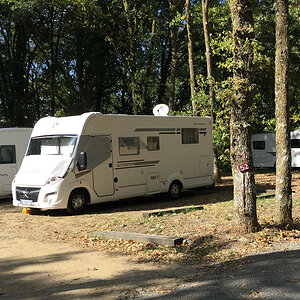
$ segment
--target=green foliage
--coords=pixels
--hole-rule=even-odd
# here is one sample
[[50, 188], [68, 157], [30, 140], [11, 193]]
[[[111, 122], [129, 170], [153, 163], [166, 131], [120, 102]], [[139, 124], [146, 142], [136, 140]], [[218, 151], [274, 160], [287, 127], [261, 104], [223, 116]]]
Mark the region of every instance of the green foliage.
[[213, 108], [211, 105], [208, 92], [208, 80], [202, 76], [197, 77], [198, 89], [196, 95], [196, 104], [199, 109], [201, 115], [214, 115], [215, 117], [213, 128], [213, 139], [214, 147], [217, 159], [218, 166], [221, 172], [226, 172], [230, 170], [230, 158], [229, 154], [230, 140], [230, 105], [232, 90], [232, 86], [233, 82], [231, 77], [221, 82], [214, 82], [215, 100], [215, 104]]
[[[160, 103], [168, 103], [170, 91], [171, 49], [170, 33], [173, 26], [178, 26], [177, 41], [177, 63], [174, 114], [192, 115], [189, 82], [189, 70], [187, 48], [187, 36], [183, 5], [185, 1], [176, 1], [176, 14], [171, 10], [169, 0], [127, 1], [128, 9], [124, 6], [125, 2], [117, 0], [108, 1], [88, 0], [0, 0], [0, 126], [32, 126], [38, 118], [49, 115], [65, 116], [94, 110], [106, 113], [132, 113], [134, 102], [140, 114], [151, 113], [153, 105]], [[201, 1], [191, 1], [191, 9], [195, 72], [197, 79], [197, 89], [195, 99], [199, 115], [209, 115], [213, 112], [215, 116], [214, 135], [214, 144], [223, 170], [229, 169], [229, 102], [231, 98], [233, 65], [231, 19], [227, 1], [211, 0], [209, 4], [209, 21], [216, 102], [213, 111], [209, 101], [202, 19]], [[254, 30], [255, 36], [252, 46], [254, 50], [254, 104], [251, 110], [253, 132], [273, 131], [275, 127], [274, 96], [274, 67], [275, 29], [273, 0], [257, 1], [254, 12], [255, 26]], [[292, 129], [300, 128], [300, 72], [299, 68], [300, 50], [300, 10], [297, 0], [290, 0], [290, 44], [289, 97], [291, 105], [291, 119]], [[151, 30], [155, 20], [155, 32]]]

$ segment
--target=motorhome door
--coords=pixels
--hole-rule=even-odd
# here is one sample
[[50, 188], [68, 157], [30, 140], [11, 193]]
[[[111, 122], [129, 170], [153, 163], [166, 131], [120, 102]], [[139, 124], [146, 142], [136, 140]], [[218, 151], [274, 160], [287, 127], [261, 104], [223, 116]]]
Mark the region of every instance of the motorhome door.
[[112, 163], [111, 138], [107, 136], [98, 136], [99, 144], [101, 151], [98, 152], [101, 158], [100, 161], [102, 162], [93, 169], [93, 177], [94, 189], [98, 196], [105, 196], [112, 195], [114, 192], [113, 170]]
[[105, 196], [112, 195], [114, 192], [113, 172], [112, 163], [111, 138], [108, 136], [102, 136], [82, 136], [81, 139], [79, 148], [81, 148], [79, 152], [83, 151], [86, 152], [87, 158], [87, 170], [91, 170], [92, 174], [93, 186], [95, 191], [98, 196]]

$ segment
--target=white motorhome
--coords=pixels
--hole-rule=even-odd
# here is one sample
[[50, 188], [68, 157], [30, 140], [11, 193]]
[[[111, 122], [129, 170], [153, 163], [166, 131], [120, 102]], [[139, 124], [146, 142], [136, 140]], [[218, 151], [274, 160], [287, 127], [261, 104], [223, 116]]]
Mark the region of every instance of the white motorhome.
[[132, 197], [167, 192], [174, 198], [178, 197], [181, 189], [193, 188], [204, 186], [213, 186], [213, 169], [212, 126], [210, 117], [190, 117], [107, 115], [92, 112], [76, 116], [58, 118], [54, 117], [41, 118], [36, 124], [33, 130], [29, 146], [21, 167], [14, 180], [12, 189], [13, 195], [13, 204], [17, 206], [44, 209], [66, 209], [72, 213], [80, 213], [87, 204], [117, 200]]
[[11, 195], [11, 183], [18, 170], [20, 166], [25, 153], [32, 130], [32, 128], [1, 128], [0, 131], [0, 197], [6, 197]]
[[[251, 139], [251, 143], [253, 160], [254, 167], [276, 167], [276, 138], [275, 133], [258, 133], [252, 135]], [[291, 166], [294, 168], [300, 168], [300, 129], [294, 131], [290, 133], [291, 143]]]

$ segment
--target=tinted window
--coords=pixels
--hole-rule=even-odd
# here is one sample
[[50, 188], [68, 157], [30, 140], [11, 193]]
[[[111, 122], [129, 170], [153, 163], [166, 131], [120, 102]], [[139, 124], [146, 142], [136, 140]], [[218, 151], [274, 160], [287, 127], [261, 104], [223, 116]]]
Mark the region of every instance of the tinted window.
[[140, 153], [140, 148], [139, 137], [120, 137], [119, 140], [119, 153], [121, 156], [128, 155], [136, 155]]
[[258, 150], [264, 150], [265, 148], [265, 141], [253, 141], [253, 149]]
[[16, 163], [15, 146], [13, 145], [2, 145], [4, 146], [0, 146], [0, 164], [7, 164]]
[[196, 128], [182, 128], [182, 144], [195, 144], [199, 143], [199, 136], [198, 129]]
[[158, 135], [157, 137], [147, 137], [147, 150], [150, 151], [156, 151], [160, 149], [159, 139]]

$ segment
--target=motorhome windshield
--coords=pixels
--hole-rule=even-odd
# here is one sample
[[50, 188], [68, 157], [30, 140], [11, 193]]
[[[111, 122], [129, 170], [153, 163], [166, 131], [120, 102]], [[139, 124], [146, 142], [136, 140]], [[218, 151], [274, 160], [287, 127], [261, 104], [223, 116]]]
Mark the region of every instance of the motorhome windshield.
[[74, 149], [76, 144], [77, 138], [76, 136], [49, 136], [45, 137], [42, 137], [32, 138], [28, 149], [27, 156], [34, 155], [55, 155], [72, 156]]

